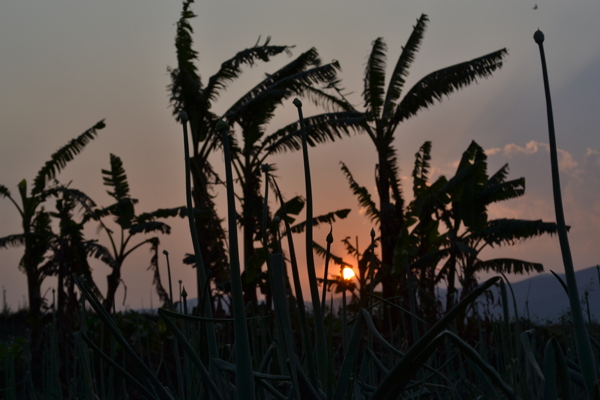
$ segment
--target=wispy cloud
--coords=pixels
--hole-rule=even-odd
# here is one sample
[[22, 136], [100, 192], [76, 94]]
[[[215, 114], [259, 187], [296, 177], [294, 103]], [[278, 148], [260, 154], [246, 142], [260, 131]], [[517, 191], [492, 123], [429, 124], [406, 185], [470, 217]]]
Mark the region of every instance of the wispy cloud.
[[[508, 144], [501, 148], [492, 148], [485, 151], [488, 156], [500, 154], [507, 158], [511, 158], [523, 155], [531, 155], [536, 154], [542, 151], [549, 153], [549, 146], [547, 143], [543, 143], [532, 140], [527, 143], [523, 146], [513, 143]], [[569, 152], [562, 149], [558, 149], [559, 165], [559, 169], [564, 172], [571, 173], [578, 176], [581, 172], [578, 168], [579, 164]], [[595, 150], [587, 149], [588, 153], [595, 152]]]
[[[600, 227], [600, 199], [598, 195], [600, 188], [600, 151], [591, 148], [587, 148], [578, 154], [572, 154], [568, 151], [559, 149], [559, 167], [561, 171], [561, 186], [567, 224], [571, 226], [569, 236], [575, 260], [582, 267], [590, 266], [599, 261], [597, 246]], [[526, 178], [527, 188], [525, 196], [521, 199], [495, 204], [490, 208], [490, 215], [495, 218], [506, 217], [512, 218], [539, 219], [550, 221], [555, 220], [549, 166], [549, 144], [531, 141], [522, 146], [514, 143], [486, 150], [491, 162], [509, 162], [512, 171]], [[537, 239], [521, 249], [524, 256], [530, 254], [531, 259], [538, 259], [550, 265], [560, 265], [560, 254], [553, 254], [553, 247], [556, 243], [555, 238]]]

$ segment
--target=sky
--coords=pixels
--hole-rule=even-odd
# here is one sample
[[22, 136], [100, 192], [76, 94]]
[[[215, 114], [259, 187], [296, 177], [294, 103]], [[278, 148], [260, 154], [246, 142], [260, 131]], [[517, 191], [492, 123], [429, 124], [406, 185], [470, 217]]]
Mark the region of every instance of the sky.
[[[193, 20], [195, 49], [199, 52], [198, 70], [205, 82], [233, 54], [271, 36], [271, 44], [294, 45], [294, 57], [314, 46], [324, 62], [339, 60], [342, 70], [340, 77], [351, 102], [360, 107], [365, 62], [374, 39], [383, 36], [388, 46], [388, 72], [392, 69], [419, 16], [425, 12], [430, 20], [423, 42], [408, 76], [406, 89], [434, 70], [505, 48], [510, 52], [501, 71], [453, 95], [399, 126], [395, 139], [407, 198], [411, 187], [410, 175], [415, 154], [426, 139], [432, 141], [432, 175], [452, 177], [462, 153], [473, 139], [487, 150], [490, 174], [509, 162], [511, 178], [526, 177], [526, 196], [490, 208], [490, 216], [554, 221], [545, 105], [539, 50], [532, 37], [537, 28], [543, 30], [552, 93], [566, 221], [571, 226], [570, 241], [576, 270], [600, 263], [600, 127], [600, 40], [600, 2], [592, 0], [569, 2], [546, 0], [522, 0], [390, 1], [326, 1], [223, 0], [198, 2], [192, 6], [198, 17]], [[183, 141], [180, 127], [173, 119], [168, 99], [169, 67], [176, 66], [174, 42], [175, 26], [181, 11], [181, 2], [149, 0], [56, 0], [44, 2], [2, 2], [0, 8], [0, 182], [16, 195], [18, 182], [26, 178], [30, 183], [52, 153], [103, 118], [107, 127], [59, 174], [59, 180], [84, 191], [103, 207], [112, 203], [102, 183], [101, 169], [108, 169], [111, 152], [122, 159], [139, 213], [185, 204]], [[350, 217], [333, 225], [333, 252], [344, 257], [343, 237], [358, 237], [361, 249], [368, 243], [372, 225], [360, 210], [339, 167], [340, 160], [348, 166], [357, 181], [374, 192], [375, 149], [366, 135], [357, 135], [310, 150], [316, 215], [351, 207]], [[149, 270], [150, 250], [141, 248], [126, 261], [122, 271], [128, 294], [123, 304], [123, 288], [116, 295], [121, 308], [159, 306]], [[563, 272], [557, 237], [545, 237], [485, 253], [490, 257], [514, 257], [543, 263], [546, 269]], [[181, 263], [184, 253], [193, 251], [185, 220], [172, 219], [172, 235], [161, 237], [161, 248], [170, 252], [174, 282], [182, 280], [189, 292], [195, 293], [195, 271]], [[0, 279], [6, 304], [14, 309], [26, 306], [26, 278], [17, 268], [22, 249], [0, 249]], [[220, 113], [264, 76], [292, 60], [283, 54], [244, 72], [215, 103], [215, 112]], [[284, 196], [304, 195], [300, 152], [272, 157]], [[19, 214], [8, 199], [0, 199], [0, 237], [20, 232]], [[292, 103], [282, 106], [272, 124], [272, 131], [298, 118]], [[109, 268], [101, 263], [92, 263], [95, 281], [104, 293]], [[224, 193], [216, 193], [220, 215], [225, 217]], [[222, 155], [215, 155], [213, 162], [218, 172], [224, 172]], [[323, 244], [329, 228], [319, 228], [314, 237]], [[304, 252], [303, 235], [295, 238], [298, 254]], [[93, 226], [85, 233], [107, 243]], [[161, 257], [162, 279], [166, 284], [165, 261]], [[44, 287], [46, 298], [53, 283], [50, 279]], [[323, 270], [318, 258], [317, 273]]]

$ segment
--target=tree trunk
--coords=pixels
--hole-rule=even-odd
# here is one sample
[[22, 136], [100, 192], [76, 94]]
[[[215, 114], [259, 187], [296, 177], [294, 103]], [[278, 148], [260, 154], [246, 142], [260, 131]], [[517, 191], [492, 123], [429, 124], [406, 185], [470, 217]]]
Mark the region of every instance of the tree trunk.
[[242, 215], [243, 237], [244, 265], [242, 284], [244, 300], [245, 304], [251, 303], [255, 308], [258, 304], [257, 295], [257, 288], [260, 278], [260, 270], [261, 266], [255, 261], [256, 254], [254, 246], [254, 238], [258, 231], [259, 217], [262, 211], [260, 195], [255, 192], [259, 190], [260, 180], [251, 171], [247, 171], [244, 176], [245, 184], [243, 190]]
[[456, 262], [455, 255], [453, 254], [450, 256], [452, 260], [449, 260], [448, 269], [449, 267], [447, 280], [448, 282], [447, 294], [446, 305], [446, 313], [453, 307], [456, 302], [456, 293], [457, 291], [455, 286], [456, 272]]
[[394, 273], [394, 250], [397, 238], [401, 230], [402, 216], [398, 215], [397, 206], [391, 203], [390, 194], [390, 178], [386, 168], [381, 168], [382, 163], [387, 161], [380, 157], [380, 163], [378, 167], [377, 187], [380, 201], [380, 222], [382, 273], [382, 290], [384, 298], [389, 298], [397, 296], [402, 296], [401, 300], [407, 307], [408, 294], [407, 292], [406, 273]]
[[116, 265], [113, 269], [112, 273], [107, 276], [107, 293], [103, 305], [106, 311], [110, 313], [115, 305], [115, 299], [116, 291], [119, 285], [121, 278], [120, 269], [120, 265]]
[[41, 312], [42, 300], [40, 290], [38, 274], [29, 272], [27, 274], [28, 297], [29, 305], [29, 312], [31, 316], [37, 318], [41, 316]]

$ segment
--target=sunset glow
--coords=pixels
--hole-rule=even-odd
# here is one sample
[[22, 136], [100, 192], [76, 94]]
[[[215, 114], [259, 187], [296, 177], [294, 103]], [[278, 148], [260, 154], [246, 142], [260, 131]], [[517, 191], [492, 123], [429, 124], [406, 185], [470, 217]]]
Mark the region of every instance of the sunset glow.
[[342, 276], [344, 280], [349, 280], [351, 279], [356, 275], [351, 267], [344, 267], [342, 270]]

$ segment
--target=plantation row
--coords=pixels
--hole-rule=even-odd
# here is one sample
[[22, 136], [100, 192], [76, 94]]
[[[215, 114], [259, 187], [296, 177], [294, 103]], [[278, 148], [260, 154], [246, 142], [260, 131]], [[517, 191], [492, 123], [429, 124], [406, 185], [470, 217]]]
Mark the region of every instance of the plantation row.
[[[386, 46], [382, 38], [375, 40], [364, 72], [363, 111], [356, 109], [341, 92], [338, 62], [322, 64], [315, 49], [310, 49], [266, 77], [219, 116], [210, 110], [222, 91], [241, 74], [242, 68], [291, 51], [291, 47], [270, 45], [269, 40], [234, 55], [204, 85], [196, 69], [197, 52], [192, 48], [191, 1], [184, 1], [175, 39], [178, 66], [171, 69], [170, 99], [175, 117], [183, 126], [187, 205], [137, 214], [121, 158], [111, 154], [110, 168], [101, 173], [115, 203], [101, 208], [83, 192], [54, 180], [60, 171], [105, 127], [102, 120], [53, 154], [34, 179], [30, 191], [24, 179], [18, 186], [18, 198], [0, 184], [0, 194], [15, 205], [22, 219], [23, 233], [0, 238], [0, 247], [23, 246], [20, 268], [27, 277], [29, 306], [26, 328], [19, 324], [19, 316], [3, 316], [1, 381], [5, 398], [177, 398], [244, 399], [541, 398], [597, 398], [597, 328], [584, 325], [570, 261], [556, 169], [552, 171], [557, 195], [557, 222], [488, 218], [488, 205], [524, 195], [525, 178], [508, 179], [508, 164], [488, 175], [486, 154], [475, 141], [464, 151], [454, 176], [430, 180], [431, 143], [426, 141], [417, 153], [412, 174], [413, 201], [405, 203], [394, 142], [399, 124], [452, 93], [501, 68], [506, 49], [430, 73], [405, 92], [404, 82], [426, 30], [427, 15], [420, 16], [386, 85]], [[329, 277], [330, 264], [345, 266], [340, 256], [330, 253], [331, 235], [324, 247], [313, 241], [313, 227], [347, 217], [348, 209], [314, 217], [308, 147], [339, 140], [353, 133], [368, 134], [377, 151], [377, 201], [342, 162], [341, 168], [351, 189], [374, 226], [369, 245], [362, 251], [346, 237], [346, 250], [359, 261], [356, 278]], [[505, 258], [484, 260], [479, 255], [488, 246], [506, 246], [544, 234], [558, 234], [563, 249], [573, 324], [566, 332], [543, 332], [541, 346], [522, 320], [508, 318], [511, 305], [505, 282], [495, 277], [479, 285], [479, 272], [522, 273], [544, 270], [540, 263]], [[185, 260], [196, 267], [198, 307], [187, 311], [187, 301], [177, 304], [172, 289], [170, 272], [167, 288], [162, 284], [158, 267], [160, 234], [171, 233], [166, 219], [178, 216], [188, 219], [195, 252]], [[128, 255], [142, 246], [151, 246], [154, 286], [163, 304], [157, 316], [115, 313], [115, 296]], [[306, 196], [286, 199], [272, 174], [269, 156], [286, 151], [302, 151]], [[493, 285], [500, 285], [504, 318], [498, 322], [478, 312], [478, 299]], [[299, 120], [267, 134], [276, 109], [285, 102], [296, 105]], [[93, 281], [88, 259], [97, 258], [111, 267], [106, 294], [100, 292]], [[225, 183], [228, 207], [227, 230], [217, 212], [212, 189]], [[40, 292], [43, 280], [51, 275], [59, 278], [52, 304], [45, 304]], [[109, 238], [108, 246], [83, 236], [84, 226], [96, 222]], [[304, 233], [307, 265], [299, 265], [294, 249], [295, 233]], [[208, 158], [221, 150], [225, 160], [225, 178], [217, 175]], [[330, 289], [341, 292], [343, 301], [339, 313], [325, 301]], [[307, 99], [325, 112], [304, 118], [301, 98]], [[315, 271], [314, 252], [325, 258], [325, 273], [321, 278]], [[556, 162], [549, 95], [547, 91], [553, 167]], [[442, 282], [448, 287], [443, 303], [434, 290]], [[309, 293], [303, 293], [301, 282], [308, 277]], [[241, 230], [242, 254], [238, 254], [238, 226]], [[541, 36], [536, 33], [545, 69]], [[52, 202], [56, 211], [47, 211], [44, 205]], [[302, 210], [307, 218], [296, 222]], [[258, 289], [266, 300], [258, 302]]]

